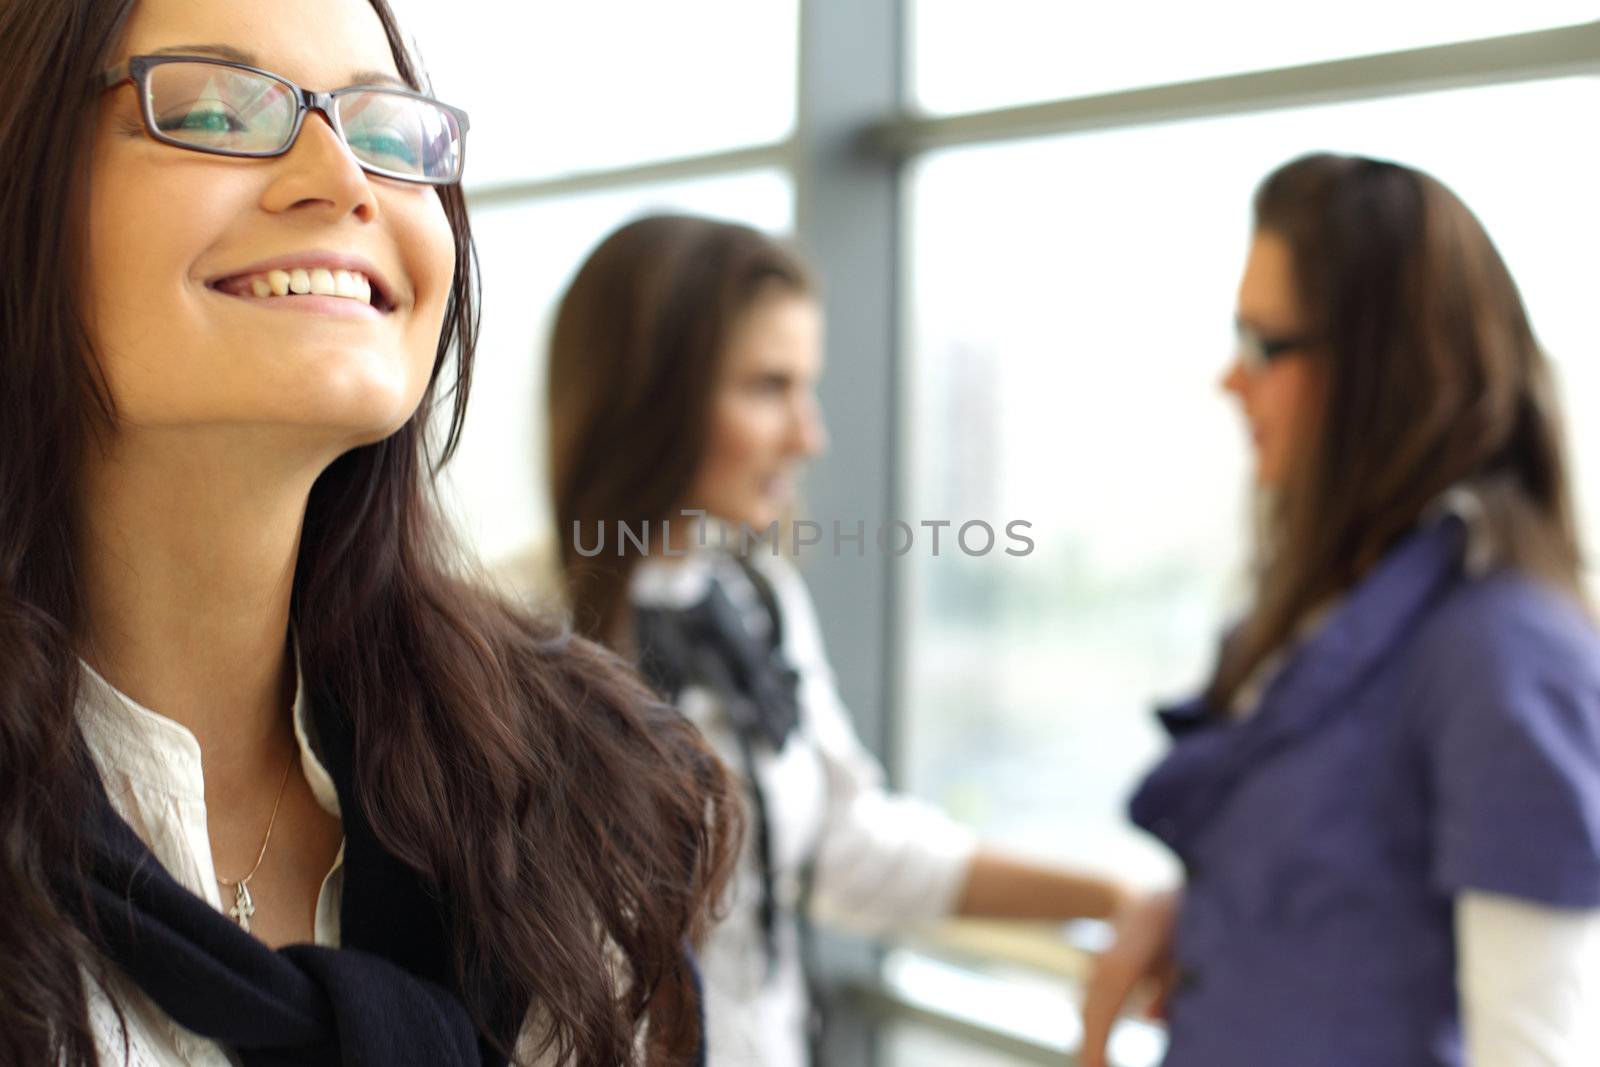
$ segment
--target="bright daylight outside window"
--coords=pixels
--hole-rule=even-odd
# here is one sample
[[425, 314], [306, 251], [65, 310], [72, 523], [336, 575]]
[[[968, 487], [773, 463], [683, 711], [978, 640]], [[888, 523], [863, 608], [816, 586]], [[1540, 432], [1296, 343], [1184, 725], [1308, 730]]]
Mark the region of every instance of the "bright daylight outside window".
[[1466, 5], [1448, 0], [1352, 0], [1336, 5], [1283, 4], [1265, 0], [1232, 0], [1207, 5], [1164, 0], [1088, 5], [1050, 0], [993, 0], [980, 4], [949, 0], [907, 0], [912, 98], [917, 106], [933, 114], [949, 114], [1128, 89], [1523, 32], [1590, 21], [1600, 15], [1596, 0], [1526, 0], [1522, 3]]
[[517, 4], [471, 0], [454, 3], [402, 0], [410, 33], [429, 44], [424, 57], [437, 84], [450, 86], [451, 100], [470, 111], [473, 124], [467, 187], [477, 188], [777, 142], [788, 136], [795, 123], [798, 0], [697, 0], [680, 4], [609, 0], [601, 2]]

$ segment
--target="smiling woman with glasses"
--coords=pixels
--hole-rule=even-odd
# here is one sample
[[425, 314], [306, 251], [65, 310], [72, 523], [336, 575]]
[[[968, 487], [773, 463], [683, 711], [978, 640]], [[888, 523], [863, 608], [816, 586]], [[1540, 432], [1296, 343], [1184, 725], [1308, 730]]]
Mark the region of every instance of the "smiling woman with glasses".
[[383, 0], [27, 0], [0, 12], [0, 596], [0, 1063], [64, 1065], [596, 1065], [689, 1063], [700, 1043], [695, 974], [688, 954], [737, 850], [738, 805], [725, 770], [689, 724], [649, 695], [611, 654], [478, 588], [436, 516], [432, 480], [461, 436], [478, 326], [472, 246], [461, 188], [467, 115], [426, 95]]

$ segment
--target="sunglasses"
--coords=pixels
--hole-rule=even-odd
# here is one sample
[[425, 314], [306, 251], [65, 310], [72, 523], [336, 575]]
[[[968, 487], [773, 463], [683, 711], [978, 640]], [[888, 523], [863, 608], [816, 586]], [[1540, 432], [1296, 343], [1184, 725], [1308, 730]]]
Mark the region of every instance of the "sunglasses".
[[365, 171], [375, 175], [429, 185], [453, 185], [461, 178], [468, 114], [415, 91], [391, 86], [357, 85], [326, 92], [309, 92], [283, 77], [261, 69], [221, 59], [175, 55], [137, 55], [103, 75], [106, 92], [128, 82], [137, 87], [145, 130], [158, 142], [180, 148], [230, 157], [267, 158], [284, 155], [293, 147], [309, 110], [320, 111]]

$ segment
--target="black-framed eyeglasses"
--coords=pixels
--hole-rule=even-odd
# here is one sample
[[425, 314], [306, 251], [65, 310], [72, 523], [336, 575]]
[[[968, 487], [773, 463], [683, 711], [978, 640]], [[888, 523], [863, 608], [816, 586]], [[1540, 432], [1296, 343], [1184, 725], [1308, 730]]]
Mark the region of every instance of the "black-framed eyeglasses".
[[231, 157], [268, 158], [283, 155], [293, 147], [309, 111], [319, 111], [367, 172], [408, 182], [443, 186], [461, 180], [468, 118], [466, 112], [409, 89], [380, 85], [355, 85], [327, 92], [311, 92], [280, 76], [258, 68], [212, 57], [176, 55], [137, 55], [102, 76], [105, 91], [129, 82], [137, 87], [144, 126], [153, 139], [175, 147]]
[[1266, 338], [1242, 323], [1236, 323], [1236, 355], [1240, 365], [1246, 373], [1254, 376], [1263, 373], [1270, 364], [1284, 356], [1300, 351], [1315, 344], [1315, 340], [1307, 337]]

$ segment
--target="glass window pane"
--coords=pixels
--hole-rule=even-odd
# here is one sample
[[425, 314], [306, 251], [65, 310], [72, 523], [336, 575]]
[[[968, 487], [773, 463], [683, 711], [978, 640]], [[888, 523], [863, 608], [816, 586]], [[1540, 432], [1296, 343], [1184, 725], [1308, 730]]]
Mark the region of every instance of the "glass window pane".
[[445, 3], [400, 0], [405, 31], [416, 37], [439, 96], [471, 113], [466, 182], [475, 187], [775, 142], [792, 132], [796, 108], [798, 0], [674, 0], [587, 0], [571, 3], [506, 4], [481, 0]]
[[1580, 500], [1592, 554], [1600, 542], [1600, 304], [1592, 298], [1600, 261], [1600, 140], [1584, 135], [1600, 107], [1600, 78], [1581, 78], [1468, 90], [941, 152], [926, 159], [910, 176], [909, 505], [918, 518], [1030, 520], [1036, 549], [1027, 557], [910, 554], [902, 763], [909, 786], [998, 838], [1035, 852], [1160, 878], [1173, 872], [1165, 853], [1125, 823], [1124, 800], [1140, 773], [1166, 748], [1148, 713], [1156, 698], [1181, 695], [1200, 681], [1226, 613], [1239, 604], [1247, 446], [1240, 419], [1217, 387], [1230, 353], [1234, 291], [1248, 242], [1250, 192], [1268, 170], [1313, 146], [1398, 158], [1436, 173], [1478, 212], [1511, 266], [1563, 380]]
[[486, 560], [505, 556], [548, 534], [549, 510], [545, 483], [544, 346], [556, 302], [584, 258], [604, 236], [630, 218], [657, 210], [686, 211], [744, 222], [772, 232], [787, 233], [793, 226], [793, 184], [783, 170], [760, 171], [471, 210], [483, 279], [482, 329], [468, 423], [456, 458], [449, 468], [445, 496], [465, 534]]
[[1575, 24], [1600, 17], [1597, 0], [1527, 0], [1514, 4], [1462, 4], [1453, 0], [1353, 0], [1337, 5], [1284, 4], [1275, 0], [1227, 0], [1203, 4], [1172, 0], [1088, 5], [1050, 0], [992, 0], [982, 4], [953, 0], [910, 0], [911, 94], [920, 108], [941, 115], [1308, 63]]

